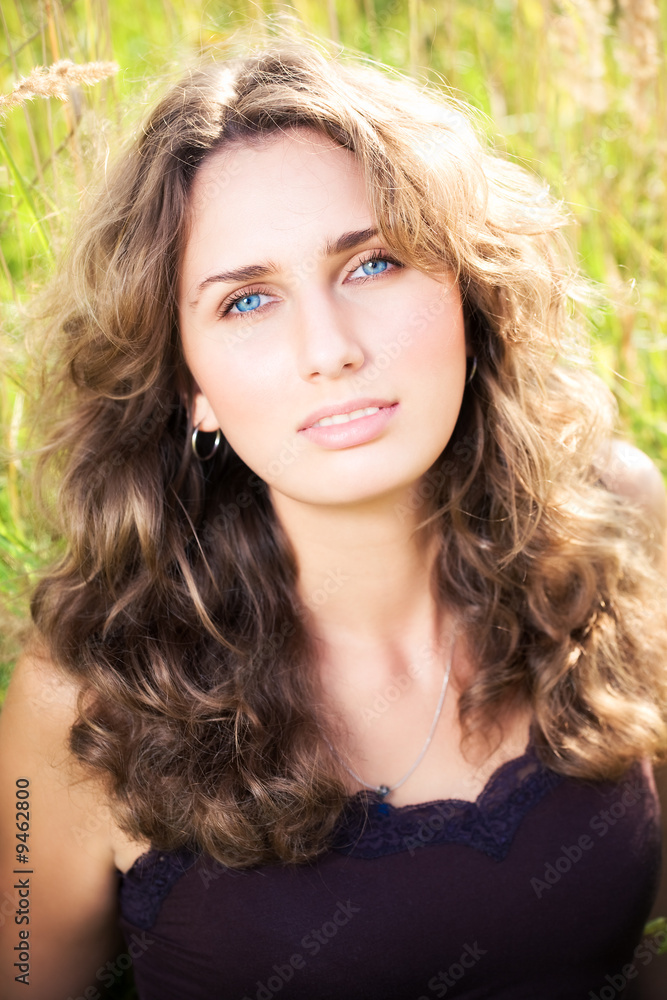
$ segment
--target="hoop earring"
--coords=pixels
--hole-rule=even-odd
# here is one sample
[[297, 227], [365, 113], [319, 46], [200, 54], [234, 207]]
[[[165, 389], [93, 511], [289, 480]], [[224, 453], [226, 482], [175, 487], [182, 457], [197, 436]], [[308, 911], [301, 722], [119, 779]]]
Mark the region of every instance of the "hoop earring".
[[474, 377], [477, 370], [478, 365], [476, 356], [473, 357], [473, 362], [470, 373], [466, 380], [466, 385], [470, 384]]
[[192, 451], [195, 457], [200, 461], [206, 461], [212, 458], [218, 450], [221, 440], [221, 428], [216, 429], [216, 434], [212, 449], [207, 455], [202, 456], [198, 453], [197, 446], [197, 438], [199, 431], [199, 425], [193, 429], [191, 440]]

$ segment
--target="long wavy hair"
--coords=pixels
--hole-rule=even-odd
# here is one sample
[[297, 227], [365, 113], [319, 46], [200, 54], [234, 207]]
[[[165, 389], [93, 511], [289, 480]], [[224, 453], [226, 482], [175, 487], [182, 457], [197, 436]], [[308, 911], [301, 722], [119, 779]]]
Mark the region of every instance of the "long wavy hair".
[[211, 57], [169, 90], [110, 169], [82, 219], [47, 300], [46, 378], [39, 404], [49, 426], [37, 473], [65, 545], [35, 589], [32, 609], [35, 625], [53, 660], [80, 685], [79, 716], [70, 733], [73, 754], [106, 782], [119, 824], [130, 834], [166, 849], [190, 842], [230, 867], [309, 860], [326, 849], [348, 795], [341, 764], [330, 750], [307, 608], [298, 595], [296, 556], [274, 512], [266, 484], [227, 445], [205, 463], [191, 453], [193, 381], [181, 354], [175, 282], [188, 231], [193, 178], [205, 158], [235, 142], [257, 142], [279, 130], [308, 127], [353, 152], [362, 171], [381, 237], [399, 260], [433, 274], [451, 267], [462, 291], [467, 336], [478, 362], [450, 442], [413, 491], [409, 511], [441, 542], [434, 568], [439, 599], [462, 621], [475, 674], [459, 699], [459, 717], [465, 739], [492, 730], [500, 708], [516, 700], [532, 708], [538, 751], [545, 765], [571, 777], [617, 778], [642, 755], [658, 760], [667, 747], [667, 631], [657, 575], [649, 559], [650, 530], [639, 511], [601, 485], [602, 454], [612, 435], [616, 413], [610, 393], [591, 370], [576, 301], [582, 286], [562, 231], [568, 216], [533, 175], [490, 149], [472, 112], [458, 100], [388, 70], [310, 42], [287, 41], [220, 62]]

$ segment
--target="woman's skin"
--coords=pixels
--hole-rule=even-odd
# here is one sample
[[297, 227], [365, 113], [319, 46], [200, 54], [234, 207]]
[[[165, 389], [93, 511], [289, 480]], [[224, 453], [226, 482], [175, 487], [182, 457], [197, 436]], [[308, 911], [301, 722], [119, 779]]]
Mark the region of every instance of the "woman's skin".
[[[375, 229], [362, 175], [353, 154], [312, 131], [278, 134], [257, 146], [240, 145], [211, 156], [198, 172], [193, 189], [194, 216], [179, 278], [180, 327], [186, 361], [198, 385], [193, 418], [206, 431], [220, 427], [236, 452], [269, 486], [273, 506], [297, 554], [301, 595], [312, 610], [311, 626], [321, 641], [322, 670], [332, 704], [339, 706], [355, 737], [354, 770], [372, 784], [395, 783], [416, 759], [428, 733], [440, 693], [452, 626], [438, 616], [429, 583], [434, 547], [413, 533], [420, 511], [411, 500], [415, 485], [446, 447], [458, 416], [466, 379], [466, 342], [460, 296], [450, 274], [437, 278], [390, 262]], [[300, 430], [309, 414], [330, 403], [346, 403], [362, 396], [399, 403], [395, 414], [368, 442], [331, 448], [311, 441]], [[391, 799], [395, 804], [445, 796], [453, 779], [438, 766], [443, 757], [450, 760], [453, 699], [449, 697], [426, 761]], [[380, 714], [372, 712], [377, 695], [398, 682], [403, 695]], [[220, 280], [241, 269], [266, 265], [262, 279]], [[363, 236], [334, 253], [325, 252], [351, 232]], [[312, 596], [329, 582], [326, 599], [313, 606]], [[457, 647], [457, 666], [463, 668], [463, 649]]]
[[[374, 229], [361, 175], [351, 153], [304, 129], [251, 146], [240, 144], [206, 159], [194, 181], [190, 233], [179, 276], [179, 314], [185, 357], [198, 386], [193, 418], [205, 431], [219, 427], [242, 459], [268, 483], [273, 505], [298, 557], [300, 590], [320, 644], [322, 681], [330, 706], [348, 726], [347, 762], [368, 782], [395, 784], [411, 766], [422, 747], [438, 701], [454, 622], [448, 611], [438, 613], [429, 582], [435, 545], [412, 532], [421, 511], [410, 501], [417, 483], [446, 446], [457, 418], [465, 386], [467, 349], [459, 293], [449, 274], [434, 277], [391, 263]], [[59, 676], [45, 657], [32, 650], [17, 665], [0, 720], [0, 997], [46, 1000], [102, 996], [116, 957], [128, 950], [116, 930], [116, 868], [125, 871], [149, 845], [130, 841], [112, 822], [102, 783], [85, 777], [66, 749], [69, 730], [76, 716], [76, 684]], [[453, 673], [435, 736], [419, 768], [389, 799], [394, 805], [452, 797], [474, 800], [500, 762], [523, 753], [529, 732], [527, 711], [507, 715], [503, 742], [491, 758], [464, 759], [460, 752], [456, 694], [469, 668], [462, 635], [456, 643]], [[12, 978], [19, 927], [14, 922], [15, 780], [30, 778], [30, 945], [32, 956], [29, 990]], [[361, 444], [319, 444], [300, 431], [308, 415], [321, 407], [364, 397], [399, 403], [387, 422]], [[664, 517], [664, 490], [649, 472], [650, 489], [635, 488], [631, 464], [622, 457], [610, 459], [617, 490], [643, 496], [656, 517]], [[378, 711], [377, 697], [397, 685], [401, 696]], [[229, 271], [253, 266], [254, 273], [230, 281]]]

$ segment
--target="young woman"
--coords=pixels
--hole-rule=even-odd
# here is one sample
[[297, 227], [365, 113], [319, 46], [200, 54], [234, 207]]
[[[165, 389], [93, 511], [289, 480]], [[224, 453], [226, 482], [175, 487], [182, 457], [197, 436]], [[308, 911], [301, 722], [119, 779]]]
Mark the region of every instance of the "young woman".
[[43, 463], [57, 470], [59, 530], [67, 547], [34, 593], [35, 642], [15, 670], [1, 721], [4, 997], [103, 997], [132, 962], [141, 1000], [460, 997], [527, 998], [586, 997], [643, 960], [641, 932], [656, 895], [660, 857], [659, 812], [651, 768], [667, 747], [666, 622], [658, 563], [665, 494], [655, 466], [629, 446], [612, 444], [613, 410], [608, 392], [587, 368], [584, 341], [569, 304], [581, 288], [561, 234], [560, 209], [530, 175], [485, 149], [462, 105], [390, 73], [294, 43], [194, 71], [164, 97], [109, 174], [79, 230], [51, 301], [50, 434]]

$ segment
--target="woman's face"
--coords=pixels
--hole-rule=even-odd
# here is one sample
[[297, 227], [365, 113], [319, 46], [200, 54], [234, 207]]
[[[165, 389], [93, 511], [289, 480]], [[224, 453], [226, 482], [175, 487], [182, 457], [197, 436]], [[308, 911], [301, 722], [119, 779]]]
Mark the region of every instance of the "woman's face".
[[[451, 276], [431, 277], [392, 258], [377, 235], [362, 176], [353, 154], [309, 129], [276, 134], [258, 145], [238, 145], [210, 156], [199, 169], [192, 188], [192, 223], [179, 277], [179, 316], [184, 355], [197, 385], [193, 422], [204, 430], [220, 428], [233, 449], [256, 474], [266, 481], [272, 494], [311, 504], [355, 503], [385, 496], [402, 497], [442, 453], [456, 424], [465, 384], [466, 348], [460, 294]], [[351, 412], [379, 406], [378, 412], [308, 430], [322, 409]]]

